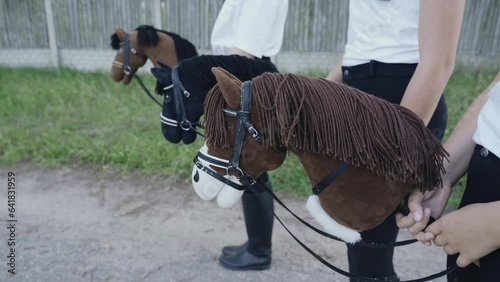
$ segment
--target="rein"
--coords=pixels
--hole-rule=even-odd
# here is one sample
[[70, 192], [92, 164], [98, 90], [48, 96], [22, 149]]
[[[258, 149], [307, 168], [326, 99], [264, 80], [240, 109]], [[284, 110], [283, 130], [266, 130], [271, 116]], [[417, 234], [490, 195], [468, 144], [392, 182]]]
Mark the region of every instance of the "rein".
[[[216, 159], [201, 152], [198, 152], [197, 156], [193, 159], [193, 163], [200, 169], [222, 182], [229, 185], [234, 188], [241, 191], [246, 189], [247, 187], [251, 187], [252, 191], [258, 193], [267, 192], [286, 210], [299, 221], [317, 233], [323, 236], [337, 241], [344, 242], [343, 240], [319, 229], [310, 224], [297, 215], [286, 206], [272, 191], [267, 185], [259, 180], [254, 178], [240, 168], [236, 170], [239, 173], [238, 180], [245, 184], [241, 185], [237, 184], [223, 177], [202, 163], [201, 160], [209, 164], [226, 170], [226, 175], [228, 171], [235, 171], [231, 169], [231, 164], [228, 160]], [[406, 240], [388, 243], [378, 243], [361, 241], [354, 244], [353, 245], [371, 248], [385, 248], [402, 246], [412, 244], [418, 240], [415, 239]], [[404, 199], [396, 210], [407, 215], [409, 212], [407, 205], [407, 203]], [[341, 163], [335, 170], [333, 170], [331, 174], [338, 174], [341, 170], [345, 170]]]
[[153, 96], [139, 77], [138, 75], [134, 75], [134, 77], [137, 81], [141, 87], [150, 98], [157, 104], [161, 107], [162, 107], [162, 104], [157, 100]]
[[[356, 281], [376, 281], [421, 282], [430, 281], [448, 274], [456, 270], [458, 266], [454, 265], [442, 271], [420, 278], [401, 281], [397, 278], [394, 280], [387, 280], [384, 278], [373, 278], [360, 276], [346, 271], [331, 264], [321, 257], [308, 247], [289, 230], [282, 221], [275, 213], [270, 206], [267, 205], [258, 191], [254, 189], [253, 185], [249, 185], [250, 190], [255, 194], [265, 203], [267, 208], [272, 211], [274, 216], [283, 227], [292, 237], [295, 241], [314, 257], [324, 265], [338, 273], [346, 277], [356, 279]], [[334, 239], [338, 241], [343, 241], [314, 227], [296, 215], [287, 207], [282, 202], [265, 183], [258, 179], [257, 178], [256, 182], [266, 190], [273, 198], [275, 200], [290, 213], [301, 222], [321, 235]], [[386, 248], [392, 246], [403, 246], [415, 242], [412, 240], [405, 240], [407, 241], [394, 242], [396, 243], [383, 244], [360, 242], [355, 243], [354, 245], [362, 246], [372, 248]]]
[[[265, 191], [271, 195], [279, 204], [302, 223], [308, 227], [321, 235], [338, 241], [342, 240], [311, 225], [291, 211], [272, 191], [266, 184], [259, 180], [255, 180], [252, 176], [239, 167], [239, 161], [241, 154], [245, 132], [245, 128], [253, 138], [259, 141], [260, 137], [258, 132], [253, 126], [250, 120], [250, 114], [252, 98], [252, 86], [251, 81], [245, 81], [242, 86], [241, 91], [241, 109], [238, 111], [230, 109], [224, 109], [224, 113], [237, 118], [236, 125], [236, 133], [231, 160], [216, 159], [199, 151], [193, 162], [197, 167], [218, 180], [238, 190], [243, 190], [248, 188], [262, 200], [261, 192]], [[329, 263], [309, 248], [292, 233], [275, 213], [273, 209], [266, 204], [275, 217], [285, 229], [294, 239], [300, 245], [314, 257], [327, 267], [344, 276], [362, 281], [399, 281], [397, 280], [388, 280], [381, 278], [372, 278], [359, 276], [343, 270]], [[336, 168], [324, 179], [313, 188], [315, 194], [319, 193], [345, 171], [351, 166], [343, 162]], [[376, 243], [358, 242], [353, 245], [371, 248], [383, 248], [401, 246], [416, 242], [416, 239], [408, 240], [391, 243], [384, 243], [380, 244]], [[208, 166], [202, 164], [200, 159], [208, 163], [217, 167], [226, 169], [226, 174], [234, 173], [238, 180], [244, 185], [239, 185], [220, 175]], [[418, 279], [402, 281], [400, 282], [422, 282], [432, 280], [450, 273], [456, 269], [457, 264], [440, 272]], [[398, 211], [408, 214], [407, 202], [403, 200]]]

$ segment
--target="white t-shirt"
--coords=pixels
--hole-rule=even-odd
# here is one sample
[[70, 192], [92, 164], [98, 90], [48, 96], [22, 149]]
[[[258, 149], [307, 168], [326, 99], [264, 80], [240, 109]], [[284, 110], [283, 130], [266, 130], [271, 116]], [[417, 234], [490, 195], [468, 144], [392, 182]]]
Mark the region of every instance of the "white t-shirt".
[[500, 81], [489, 91], [489, 96], [487, 101], [481, 110], [478, 117], [477, 127], [473, 137], [473, 139], [477, 144], [481, 145], [500, 158]]
[[256, 57], [260, 58], [264, 56], [270, 57], [276, 55], [280, 50], [283, 38], [284, 28], [288, 7], [288, 0], [226, 0], [223, 5], [212, 30], [211, 39], [213, 54], [218, 55], [226, 55], [228, 50], [232, 48], [238, 48]]
[[343, 59], [343, 65], [350, 66], [361, 64], [374, 60], [386, 63], [419, 63], [418, 30], [420, 4], [420, 0], [392, 0], [388, 1], [380, 0], [350, 0], [349, 5], [349, 13], [348, 36]]

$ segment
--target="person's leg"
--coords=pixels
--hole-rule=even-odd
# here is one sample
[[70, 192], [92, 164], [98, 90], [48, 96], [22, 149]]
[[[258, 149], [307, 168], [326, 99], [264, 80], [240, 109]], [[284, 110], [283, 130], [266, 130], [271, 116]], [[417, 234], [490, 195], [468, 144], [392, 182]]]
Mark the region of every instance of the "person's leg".
[[500, 277], [500, 249], [498, 249], [494, 252], [493, 252], [486, 256], [480, 259], [480, 268], [479, 266], [480, 276], [479, 281], [481, 282], [494, 281], [498, 281]]
[[[393, 262], [393, 256], [394, 248], [390, 248], [378, 249], [352, 246], [348, 244], [347, 248], [350, 272], [359, 275], [367, 277], [385, 278], [391, 281], [397, 281], [397, 275], [394, 269]], [[395, 222], [395, 214], [391, 214], [382, 224], [371, 230], [361, 232], [362, 240], [366, 242], [388, 243], [396, 241], [399, 230]], [[434, 136], [440, 140], [443, 138], [447, 120], [447, 107], [444, 98], [441, 98], [434, 114], [429, 123], [428, 127], [433, 132]], [[356, 280], [351, 279], [351, 282]]]
[[[463, 282], [478, 281], [479, 273], [479, 267], [474, 264], [472, 264], [464, 268], [458, 268], [454, 271], [451, 273], [447, 275], [447, 281], [452, 282]], [[458, 256], [459, 255], [454, 255], [452, 256], [448, 256], [447, 259], [447, 267], [450, 267], [456, 264], [456, 260]]]
[[[475, 203], [485, 203], [500, 200], [500, 159], [491, 153], [485, 156], [481, 155], [480, 151], [482, 147], [477, 145], [471, 158], [468, 169], [467, 184], [459, 208]], [[480, 259], [480, 268], [473, 264], [465, 268], [459, 269], [448, 275], [448, 281], [453, 282], [478, 281], [479, 282], [494, 281], [498, 281], [500, 274], [500, 250], [497, 250]], [[455, 265], [458, 255], [448, 256], [448, 267]]]
[[[344, 68], [344, 82], [348, 85], [387, 101], [396, 104], [400, 103], [409, 82], [417, 65], [396, 65], [375, 63], [375, 67], [348, 68]], [[393, 256], [394, 248], [379, 249], [353, 246], [348, 244], [347, 249], [350, 272], [361, 276], [373, 278], [384, 278], [390, 281], [397, 281], [398, 277], [394, 269], [393, 262]], [[395, 217], [393, 213], [380, 225], [373, 229], [361, 233], [363, 241], [367, 242], [384, 243], [395, 242], [398, 234], [399, 230], [395, 222]], [[443, 138], [447, 121], [447, 107], [444, 99], [442, 96], [428, 126], [436, 138], [440, 140]], [[394, 76], [386, 75], [391, 72], [395, 74]], [[382, 71], [386, 74], [381, 75]], [[357, 280], [351, 279], [351, 282]]]
[[[373, 249], [347, 244], [347, 250], [349, 266], [349, 271], [359, 276], [368, 277], [385, 278], [389, 281], [395, 281], [397, 278], [392, 261], [394, 248]], [[386, 243], [395, 242], [399, 229], [396, 225], [394, 215], [393, 213], [380, 225], [373, 229], [361, 233], [363, 241], [368, 242]], [[358, 281], [351, 278], [351, 282]]]
[[[389, 281], [397, 281], [398, 276], [395, 272], [392, 260], [393, 256], [394, 248], [375, 249], [373, 248], [360, 247], [347, 244], [347, 251], [349, 266], [349, 271], [354, 274], [365, 277], [381, 278], [385, 278]], [[396, 79], [388, 77], [378, 78], [374, 74], [371, 78], [361, 79], [347, 79], [344, 77], [346, 84], [395, 104], [399, 103], [409, 81], [409, 77]], [[367, 231], [361, 232], [362, 240], [366, 242], [386, 243], [395, 241], [399, 230], [395, 223], [395, 218], [392, 214], [380, 225], [373, 229]], [[354, 279], [350, 279], [351, 282], [358, 281]]]
[[[273, 199], [271, 195], [265, 192], [256, 195], [250, 191], [246, 190], [242, 197], [242, 203], [248, 241], [240, 246], [231, 246], [223, 248], [223, 254], [219, 260], [222, 266], [235, 270], [260, 270], [269, 268], [271, 263], [271, 243], [274, 218], [273, 213]], [[266, 185], [272, 186], [265, 175]]]

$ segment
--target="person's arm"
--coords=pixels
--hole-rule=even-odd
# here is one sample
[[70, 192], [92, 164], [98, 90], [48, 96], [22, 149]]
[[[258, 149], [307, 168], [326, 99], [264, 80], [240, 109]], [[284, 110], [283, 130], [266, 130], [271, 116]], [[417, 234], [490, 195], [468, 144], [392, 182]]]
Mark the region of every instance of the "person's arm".
[[412, 78], [404, 94], [401, 105], [411, 110], [421, 118], [425, 124], [428, 124], [433, 114], [445, 87], [454, 69], [456, 53], [462, 22], [465, 4], [465, 0], [421, 0], [420, 5], [419, 28], [419, 43], [420, 61]]
[[456, 261], [458, 266], [464, 267], [490, 253], [500, 248], [500, 225], [498, 219], [500, 212], [500, 200], [495, 202], [476, 204], [471, 204], [453, 212], [447, 214], [440, 219], [429, 226], [426, 230], [436, 235], [433, 241], [436, 246], [443, 246], [443, 250], [450, 255], [460, 253]]
[[336, 64], [327, 76], [326, 79], [329, 80], [340, 83], [343, 82], [342, 73], [342, 71], [343, 57], [341, 56]]
[[428, 245], [435, 236], [429, 232], [423, 232], [431, 215], [435, 218], [439, 218], [442, 214], [446, 205], [451, 192], [451, 188], [466, 172], [475, 145], [472, 138], [475, 131], [480, 110], [486, 102], [490, 91], [493, 86], [500, 82], [500, 72], [498, 72], [495, 78], [490, 84], [474, 101], [463, 116], [443, 146], [447, 150], [450, 155], [448, 161], [445, 160], [444, 165], [446, 173], [442, 176], [443, 182], [443, 188], [437, 188], [433, 191], [423, 194], [417, 191], [411, 194], [408, 201], [410, 212], [409, 216], [398, 214], [396, 218], [397, 224], [400, 228], [405, 228], [419, 240]]
[[460, 120], [452, 133], [448, 138], [444, 145], [445, 149], [450, 153], [449, 162], [444, 163], [446, 171], [446, 176], [442, 179], [450, 186], [455, 185], [465, 173], [474, 149], [475, 144], [472, 138], [476, 129], [479, 113], [482, 108], [488, 99], [489, 92], [496, 84], [500, 82], [500, 72], [498, 72], [496, 76], [490, 84], [474, 101]]
[[[273, 56], [279, 52], [282, 44], [288, 8], [288, 0], [276, 0], [272, 1], [264, 0], [246, 0], [241, 2], [239, 9], [236, 13], [235, 20], [232, 27], [236, 32], [237, 39], [232, 46], [254, 56], [260, 58], [264, 55], [269, 56]], [[273, 54], [263, 54], [265, 48], [267, 52], [275, 53]]]

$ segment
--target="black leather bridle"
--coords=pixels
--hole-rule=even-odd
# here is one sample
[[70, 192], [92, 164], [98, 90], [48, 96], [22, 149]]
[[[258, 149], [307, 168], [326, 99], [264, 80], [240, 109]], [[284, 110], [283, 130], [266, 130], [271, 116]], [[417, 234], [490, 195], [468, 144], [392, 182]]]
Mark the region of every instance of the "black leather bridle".
[[[247, 129], [250, 135], [258, 141], [260, 138], [258, 131], [254, 128], [250, 120], [250, 113], [252, 97], [251, 85], [251, 81], [245, 81], [242, 86], [241, 101], [241, 109], [237, 110], [224, 108], [224, 113], [237, 119], [235, 143], [233, 149], [231, 160], [227, 162], [220, 161], [213, 158], [200, 152], [196, 156], [193, 161], [198, 168], [220, 181], [238, 190], [245, 190], [248, 186], [252, 186], [260, 192], [264, 191], [260, 186], [255, 179], [239, 167], [239, 161], [243, 144], [243, 139], [245, 135], [245, 129]], [[243, 185], [239, 185], [220, 175], [209, 167], [203, 165], [200, 159], [221, 168], [226, 168], [226, 175], [232, 175], [238, 178]]]
[[[199, 151], [193, 162], [197, 167], [218, 180], [236, 189], [241, 190], [248, 188], [258, 196], [263, 197], [259, 194], [263, 191], [270, 193], [275, 200], [283, 207], [302, 223], [321, 235], [338, 241], [342, 240], [311, 225], [292, 212], [272, 191], [267, 185], [258, 179], [257, 180], [239, 167], [239, 162], [243, 145], [243, 141], [246, 131], [255, 139], [259, 141], [260, 135], [251, 122], [250, 118], [250, 114], [252, 98], [252, 86], [251, 81], [245, 81], [242, 86], [241, 91], [241, 109], [237, 110], [224, 108], [224, 114], [237, 118], [235, 138], [231, 159], [228, 161], [217, 160]], [[329, 263], [309, 248], [292, 233], [284, 224], [271, 207], [266, 205], [273, 213], [275, 217], [285, 229], [302, 247], [323, 264], [341, 275], [361, 281], [399, 281], [398, 279], [394, 280], [389, 280], [382, 278], [375, 278], [363, 277], [343, 270]], [[328, 175], [313, 188], [314, 194], [318, 194], [346, 170], [351, 166], [349, 164], [342, 162]], [[354, 245], [372, 248], [383, 248], [401, 246], [416, 242], [416, 239], [408, 240], [391, 243], [378, 243], [358, 242]], [[455, 270], [458, 267], [455, 265], [437, 273], [422, 278], [403, 281], [400, 282], [420, 282], [429, 281], [448, 274]], [[239, 185], [220, 175], [209, 167], [201, 163], [200, 159], [217, 167], [226, 168], [226, 174], [236, 176], [242, 185]], [[403, 200], [398, 211], [408, 214], [406, 200]]]
[[[184, 99], [189, 99], [201, 102], [196, 98], [191, 95], [185, 88], [181, 82], [178, 70], [178, 66], [174, 66], [171, 71], [172, 85], [169, 85], [163, 88], [163, 91], [165, 91], [173, 88], [173, 97], [175, 105], [176, 115], [176, 120], [171, 119], [161, 115], [161, 122], [169, 126], [178, 127], [185, 131], [194, 131], [199, 135], [205, 137], [203, 133], [199, 132], [196, 128], [197, 127], [203, 128], [200, 122], [192, 122], [187, 119], [186, 112], [184, 104]], [[164, 94], [164, 100], [170, 101], [172, 98], [168, 94]]]
[[124, 48], [118, 50], [117, 53], [119, 54], [123, 54], [124, 59], [123, 63], [120, 62], [115, 60], [113, 63], [114, 66], [121, 67], [126, 75], [133, 75], [132, 72], [131, 66], [129, 64], [129, 51], [134, 55], [135, 55], [142, 59], [146, 60], [149, 58], [148, 57], [140, 53], [138, 50], [131, 46], [130, 41], [130, 34], [126, 33], [124, 44]]
[[138, 57], [147, 61], [148, 57], [141, 53], [131, 45], [130, 41], [130, 37], [129, 33], [126, 33], [124, 44], [124, 47], [119, 49], [116, 54], [123, 54], [124, 59], [123, 63], [116, 60], [114, 60], [112, 66], [123, 69], [124, 75], [135, 77], [141, 87], [152, 100], [161, 107], [161, 103], [156, 100], [139, 77], [134, 73], [132, 73], [131, 67], [129, 63], [129, 52]]

